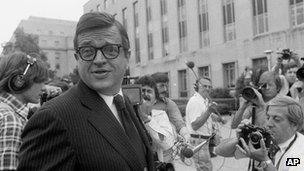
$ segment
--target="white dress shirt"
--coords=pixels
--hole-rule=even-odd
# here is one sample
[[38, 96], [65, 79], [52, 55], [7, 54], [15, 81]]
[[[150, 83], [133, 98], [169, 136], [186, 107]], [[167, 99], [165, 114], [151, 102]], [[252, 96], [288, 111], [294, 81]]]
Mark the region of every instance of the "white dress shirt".
[[209, 136], [212, 134], [212, 121], [211, 117], [209, 117], [202, 127], [201, 127], [197, 130], [196, 131], [192, 129], [191, 123], [193, 122], [199, 117], [206, 112], [208, 107], [208, 103], [209, 103], [207, 99], [203, 98], [200, 94], [196, 92], [189, 100], [186, 107], [186, 123], [187, 127], [190, 132], [190, 134], [196, 134], [200, 135]]
[[[113, 104], [113, 100], [115, 95], [114, 96], [110, 96], [99, 93], [98, 93], [103, 99], [112, 112], [115, 117], [119, 122], [121, 124], [122, 124], [119, 116], [118, 113], [117, 109], [114, 103]], [[123, 97], [122, 91], [121, 88], [118, 94], [122, 96]]]
[[[289, 149], [287, 150], [285, 154], [283, 154], [289, 145], [291, 143], [295, 136], [291, 137], [290, 139], [283, 143], [278, 145], [280, 148], [280, 149], [275, 156], [275, 163], [277, 164], [282, 155], [282, 157], [281, 162], [280, 160], [278, 171], [304, 171], [304, 135], [301, 134], [297, 132], [297, 137], [295, 141]], [[301, 163], [296, 166], [286, 166], [287, 157], [288, 158], [299, 158]]]

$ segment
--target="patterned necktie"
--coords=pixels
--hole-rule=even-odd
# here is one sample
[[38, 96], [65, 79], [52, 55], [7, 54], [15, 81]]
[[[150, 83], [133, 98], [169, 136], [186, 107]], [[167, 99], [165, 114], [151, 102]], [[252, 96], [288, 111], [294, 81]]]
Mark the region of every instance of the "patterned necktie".
[[131, 144], [136, 152], [139, 159], [144, 166], [146, 166], [145, 156], [145, 152], [143, 142], [131, 118], [130, 114], [126, 108], [124, 100], [122, 96], [118, 94], [114, 97], [113, 101], [116, 107], [122, 124], [124, 128], [125, 132], [129, 138], [129, 139], [131, 142]]

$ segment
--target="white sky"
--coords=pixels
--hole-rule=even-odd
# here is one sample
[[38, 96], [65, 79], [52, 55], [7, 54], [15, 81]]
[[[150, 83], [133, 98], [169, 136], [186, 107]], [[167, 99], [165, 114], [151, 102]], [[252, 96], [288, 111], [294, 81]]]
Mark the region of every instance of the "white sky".
[[[83, 5], [90, 0], [1, 0], [0, 3], [0, 45], [5, 42], [9, 41], [14, 31], [19, 23], [23, 19], [28, 19], [29, 16], [45, 17], [50, 18], [61, 19], [68, 20], [77, 21], [83, 13]], [[2, 51], [2, 46], [0, 46], [0, 54]]]

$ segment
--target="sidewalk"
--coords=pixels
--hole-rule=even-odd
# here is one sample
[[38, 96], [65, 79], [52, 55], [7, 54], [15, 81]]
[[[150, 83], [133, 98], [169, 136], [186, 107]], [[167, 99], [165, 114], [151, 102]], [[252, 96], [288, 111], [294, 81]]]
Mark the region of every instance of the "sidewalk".
[[[211, 159], [212, 161], [213, 167], [213, 171], [246, 171], [248, 166], [249, 160], [250, 159], [242, 159], [236, 160], [236, 159], [232, 157], [230, 158], [226, 158], [218, 156]], [[232, 116], [224, 116], [225, 120], [226, 118], [228, 122], [224, 125], [220, 125], [220, 132], [222, 137], [225, 138], [234, 137], [236, 136], [235, 131], [230, 129], [231, 117]], [[181, 162], [182, 161], [179, 161], [175, 162], [175, 167], [176, 171], [195, 171], [196, 169], [192, 166], [188, 166]]]

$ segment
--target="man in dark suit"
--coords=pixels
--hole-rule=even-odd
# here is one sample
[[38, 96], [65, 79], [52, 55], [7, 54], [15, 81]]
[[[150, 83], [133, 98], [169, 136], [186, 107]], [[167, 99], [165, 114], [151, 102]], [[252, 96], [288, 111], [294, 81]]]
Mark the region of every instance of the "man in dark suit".
[[121, 24], [110, 15], [105, 13], [96, 12], [84, 14], [80, 19], [77, 25], [74, 41], [74, 47], [76, 51], [75, 57], [77, 61], [80, 78], [79, 83], [62, 95], [45, 103], [31, 118], [26, 126], [22, 135], [23, 143], [20, 150], [20, 164], [17, 170], [102, 170], [106, 171], [133, 170], [154, 170], [153, 161], [153, 157], [148, 139], [143, 129], [141, 122], [136, 116], [128, 99], [122, 96], [121, 86], [124, 74], [127, 68], [129, 57], [129, 40], [126, 31]]

